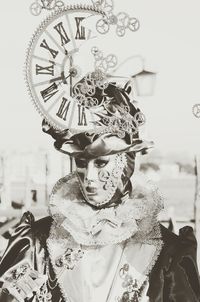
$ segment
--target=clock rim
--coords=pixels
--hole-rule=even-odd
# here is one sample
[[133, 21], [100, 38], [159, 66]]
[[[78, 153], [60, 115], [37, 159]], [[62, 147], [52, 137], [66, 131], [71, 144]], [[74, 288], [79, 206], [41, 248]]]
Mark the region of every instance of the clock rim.
[[[34, 48], [37, 42], [41, 35], [41, 34], [45, 27], [47, 27], [52, 21], [56, 19], [60, 16], [64, 15], [65, 12], [74, 11], [78, 11], [93, 12], [99, 14], [100, 16], [104, 16], [105, 14], [102, 10], [94, 6], [90, 5], [83, 5], [79, 4], [81, 5], [69, 5], [59, 9], [55, 11], [45, 18], [39, 25], [36, 29], [31, 38], [28, 46], [26, 54], [25, 67], [24, 71], [25, 73], [25, 82], [28, 93], [29, 96], [33, 105], [42, 118], [44, 118], [47, 123], [54, 128], [58, 130], [63, 130], [68, 129], [73, 133], [81, 132], [80, 131], [80, 127], [79, 129], [75, 128], [67, 128], [58, 123], [48, 114], [42, 110], [39, 104], [39, 100], [38, 96], [36, 99], [37, 94], [36, 94], [31, 86], [32, 86], [32, 78], [30, 70], [31, 61]], [[87, 130], [83, 129], [82, 132], [87, 131], [90, 129]]]

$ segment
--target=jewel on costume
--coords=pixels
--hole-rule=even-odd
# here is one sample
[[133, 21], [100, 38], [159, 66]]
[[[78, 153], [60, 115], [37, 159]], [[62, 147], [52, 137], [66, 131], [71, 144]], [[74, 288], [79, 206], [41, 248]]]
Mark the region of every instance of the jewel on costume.
[[64, 254], [65, 255], [60, 256], [56, 259], [55, 263], [57, 267], [64, 267], [68, 269], [73, 270], [73, 269], [78, 261], [82, 258], [84, 253], [81, 249], [75, 250], [68, 248]]
[[23, 263], [17, 266], [17, 267], [13, 269], [8, 271], [7, 274], [6, 279], [9, 279], [10, 281], [15, 283], [15, 282], [24, 277], [25, 277], [28, 272], [30, 272], [30, 267], [29, 263]]
[[[117, 298], [119, 302], [139, 302], [139, 298], [143, 289], [143, 283], [141, 287], [138, 286], [138, 280], [133, 278], [129, 273], [129, 265], [125, 263], [121, 269], [120, 268], [119, 274], [120, 278], [123, 280], [122, 284], [122, 288], [126, 289], [125, 290], [122, 295], [122, 296]], [[145, 279], [144, 284], [146, 281]]]

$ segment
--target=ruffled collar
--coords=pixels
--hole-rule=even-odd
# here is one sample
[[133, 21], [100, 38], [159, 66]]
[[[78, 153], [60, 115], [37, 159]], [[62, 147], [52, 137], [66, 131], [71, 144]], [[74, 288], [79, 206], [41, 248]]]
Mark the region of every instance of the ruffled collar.
[[155, 232], [155, 227], [157, 224], [157, 215], [163, 207], [163, 202], [161, 196], [155, 187], [150, 181], [146, 181], [142, 178], [134, 175], [132, 182], [133, 189], [130, 198], [124, 201], [119, 206], [97, 210], [89, 206], [84, 200], [82, 196], [77, 178], [75, 173], [73, 173], [59, 180], [54, 187], [50, 199], [50, 203], [49, 207], [50, 213], [57, 224], [58, 229], [62, 230], [62, 232], [68, 232], [78, 244], [90, 246], [113, 244], [119, 243], [128, 239], [131, 237], [137, 241], [144, 241], [148, 238], [158, 239], [161, 235]]

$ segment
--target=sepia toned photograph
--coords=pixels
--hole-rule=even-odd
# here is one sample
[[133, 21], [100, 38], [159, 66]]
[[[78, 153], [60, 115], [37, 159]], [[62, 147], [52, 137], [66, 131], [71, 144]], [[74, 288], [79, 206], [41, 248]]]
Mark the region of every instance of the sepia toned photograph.
[[199, 81], [200, 59], [200, 4], [198, 0], [185, 1], [135, 0], [11, 0], [2, 2], [0, 11], [1, 65], [0, 156], [0, 302], [200, 302], [200, 89]]

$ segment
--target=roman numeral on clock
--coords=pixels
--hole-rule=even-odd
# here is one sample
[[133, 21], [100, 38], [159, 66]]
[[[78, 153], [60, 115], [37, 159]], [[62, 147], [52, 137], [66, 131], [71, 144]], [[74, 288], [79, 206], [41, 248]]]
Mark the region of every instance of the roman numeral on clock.
[[54, 28], [59, 34], [61, 39], [61, 44], [62, 46], [66, 44], [70, 41], [69, 37], [68, 37], [66, 32], [63, 26], [63, 22], [58, 23], [55, 27], [54, 25]]
[[78, 125], [81, 126], [87, 126], [87, 122], [86, 118], [85, 107], [84, 107], [80, 105], [78, 105]]
[[53, 64], [49, 66], [44, 67], [37, 64], [36, 65], [36, 75], [41, 74], [52, 75], [53, 77], [54, 73], [54, 64]]
[[62, 102], [57, 113], [56, 114], [57, 116], [65, 121], [66, 121], [67, 116], [70, 104], [70, 101], [64, 97], [62, 98]]
[[57, 87], [56, 83], [53, 83], [53, 84], [44, 90], [40, 92], [42, 97], [44, 101], [45, 102], [46, 102], [53, 96], [58, 92], [58, 85]]
[[75, 17], [76, 25], [77, 29], [75, 39], [83, 40], [86, 39], [85, 32], [85, 27], [83, 26], [81, 26], [81, 21], [85, 19], [84, 17]]
[[43, 39], [42, 44], [41, 42], [40, 47], [42, 47], [48, 50], [51, 54], [53, 58], [54, 59], [55, 59], [59, 52], [51, 48], [50, 48], [45, 39]]

